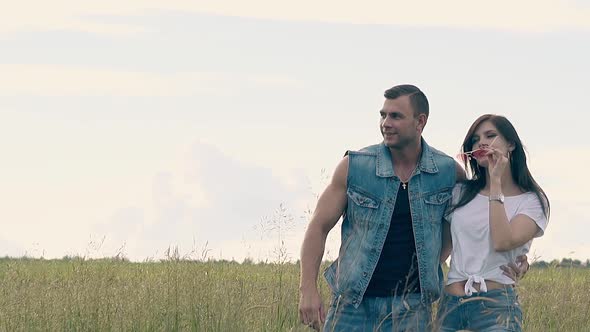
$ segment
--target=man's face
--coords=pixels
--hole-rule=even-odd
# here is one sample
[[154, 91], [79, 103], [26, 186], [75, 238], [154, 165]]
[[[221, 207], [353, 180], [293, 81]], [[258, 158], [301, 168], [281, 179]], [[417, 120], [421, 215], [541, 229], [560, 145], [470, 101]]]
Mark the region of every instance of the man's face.
[[403, 148], [409, 144], [418, 140], [421, 135], [424, 126], [426, 122], [426, 117], [423, 113], [417, 117], [414, 116], [414, 112], [411, 106], [409, 96], [403, 96], [395, 99], [386, 99], [380, 114], [380, 129], [386, 146], [399, 149]]

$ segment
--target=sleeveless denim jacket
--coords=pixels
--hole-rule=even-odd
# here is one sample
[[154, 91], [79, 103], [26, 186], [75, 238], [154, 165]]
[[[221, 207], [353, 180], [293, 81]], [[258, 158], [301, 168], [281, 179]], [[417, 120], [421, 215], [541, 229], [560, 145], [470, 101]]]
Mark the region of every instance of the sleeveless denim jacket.
[[[347, 183], [347, 205], [341, 228], [341, 243], [338, 259], [327, 268], [324, 275], [335, 297], [353, 304], [355, 308], [359, 306], [380, 256], [389, 228], [397, 195], [400, 185], [400, 179], [395, 175], [392, 164], [392, 158], [388, 147], [382, 143], [364, 148], [357, 152], [348, 150], [349, 164]], [[422, 154], [417, 168], [409, 181], [408, 190], [418, 264], [422, 304], [429, 305], [441, 295], [443, 276], [439, 258], [442, 244], [442, 222], [456, 179], [455, 161], [447, 155], [431, 147], [422, 139]]]

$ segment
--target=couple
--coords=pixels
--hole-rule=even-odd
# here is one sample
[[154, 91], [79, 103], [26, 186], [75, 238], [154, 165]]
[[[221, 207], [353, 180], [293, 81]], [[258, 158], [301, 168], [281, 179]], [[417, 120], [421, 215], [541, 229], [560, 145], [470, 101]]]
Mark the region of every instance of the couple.
[[[299, 314], [301, 322], [318, 330], [323, 322], [325, 331], [429, 331], [433, 330], [518, 331], [522, 329], [522, 313], [514, 286], [515, 281], [529, 266], [525, 256], [534, 237], [542, 236], [548, 221], [549, 201], [529, 172], [522, 143], [513, 126], [505, 117], [487, 114], [478, 118], [469, 129], [462, 145], [463, 157], [468, 179], [462, 167], [452, 158], [429, 146], [421, 136], [430, 112], [428, 102], [423, 92], [413, 85], [399, 85], [385, 91], [385, 101], [380, 113], [380, 127], [384, 143], [364, 148], [357, 152], [349, 151], [337, 166], [330, 183], [320, 197], [304, 238], [301, 253], [301, 269]], [[332, 299], [326, 314], [317, 287], [317, 280], [327, 235], [343, 215], [339, 257], [324, 273], [332, 292]], [[443, 278], [441, 265], [450, 255], [451, 263], [448, 279], [438, 306], [437, 318], [433, 323], [431, 304], [441, 296]]]

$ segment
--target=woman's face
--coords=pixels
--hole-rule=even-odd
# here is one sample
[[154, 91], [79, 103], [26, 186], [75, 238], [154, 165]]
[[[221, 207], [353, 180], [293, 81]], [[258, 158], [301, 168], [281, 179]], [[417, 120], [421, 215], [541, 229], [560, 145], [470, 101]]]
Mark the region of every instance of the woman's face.
[[[513, 144], [507, 142], [505, 138], [500, 133], [492, 122], [488, 120], [486, 120], [479, 125], [471, 138], [472, 150], [493, 148], [502, 151], [504, 155], [508, 157], [508, 152], [514, 150]], [[487, 156], [476, 158], [478, 163], [482, 167], [488, 167], [488, 160]]]

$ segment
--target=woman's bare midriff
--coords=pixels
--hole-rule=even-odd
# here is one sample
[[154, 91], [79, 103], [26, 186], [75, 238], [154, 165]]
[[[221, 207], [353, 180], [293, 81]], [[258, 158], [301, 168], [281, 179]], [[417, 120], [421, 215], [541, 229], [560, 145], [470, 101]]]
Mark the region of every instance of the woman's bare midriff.
[[[465, 296], [465, 285], [467, 281], [465, 279], [464, 281], [456, 282], [445, 286], [445, 293], [455, 296]], [[486, 280], [487, 291], [488, 290], [509, 288], [514, 286], [510, 284], [503, 284], [490, 280]], [[480, 289], [480, 283], [474, 283], [473, 286], [478, 292]]]

